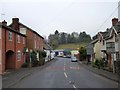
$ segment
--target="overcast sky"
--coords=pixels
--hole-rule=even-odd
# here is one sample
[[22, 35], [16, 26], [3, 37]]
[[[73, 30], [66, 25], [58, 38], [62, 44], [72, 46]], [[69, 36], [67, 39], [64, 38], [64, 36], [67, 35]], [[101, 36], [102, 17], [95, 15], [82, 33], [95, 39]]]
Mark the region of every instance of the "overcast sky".
[[19, 18], [20, 22], [31, 28], [43, 36], [49, 36], [47, 35], [52, 34], [57, 30], [60, 32], [64, 32], [68, 33], [75, 32], [80, 32], [85, 31], [92, 36], [96, 34], [99, 31], [105, 31], [105, 29], [111, 27], [111, 19], [115, 17], [118, 17], [118, 9], [116, 9], [118, 5], [118, 1], [120, 0], [83, 0], [1, 0], [0, 3], [0, 9], [1, 17], [0, 21], [5, 19], [8, 23], [9, 25], [12, 21], [12, 18], [15, 17]]

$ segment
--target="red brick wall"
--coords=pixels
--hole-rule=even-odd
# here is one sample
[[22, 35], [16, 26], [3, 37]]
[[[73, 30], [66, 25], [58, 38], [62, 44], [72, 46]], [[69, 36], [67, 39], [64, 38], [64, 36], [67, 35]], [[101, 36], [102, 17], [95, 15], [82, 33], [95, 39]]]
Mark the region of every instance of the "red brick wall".
[[6, 32], [6, 53], [8, 50], [12, 50], [14, 53], [15, 46], [14, 42], [15, 44], [15, 34], [16, 33], [12, 32], [12, 41], [9, 41], [8, 36], [9, 31], [7, 29]]
[[35, 42], [34, 45], [34, 50], [43, 50], [44, 43], [44, 39], [43, 39], [38, 35], [36, 33], [36, 38], [35, 37], [35, 33], [34, 36], [34, 43], [36, 39], [36, 48], [35, 47]]
[[40, 38], [40, 47], [41, 45], [40, 49], [43, 50], [44, 44], [44, 39]]
[[[29, 52], [31, 48], [32, 50], [43, 50], [43, 46], [44, 46], [44, 39], [41, 38], [41, 37], [29, 29], [22, 25], [19, 25], [19, 31], [20, 31], [20, 28], [26, 28], [27, 31], [26, 34], [27, 38], [26, 38], [26, 47], [29, 49]], [[36, 48], [35, 48], [35, 40], [36, 40]], [[36, 35], [36, 36], [35, 36]], [[35, 38], [36, 37], [36, 38]]]
[[[23, 43], [23, 36], [20, 35], [20, 43], [18, 43], [18, 35], [16, 35], [16, 68], [20, 68], [23, 63], [24, 63], [24, 57], [23, 59], [24, 55], [23, 57], [24, 53], [23, 55], [23, 50], [26, 45], [26, 41], [24, 45]], [[19, 49], [21, 52], [21, 58], [22, 59], [18, 60], [18, 56], [17, 53]], [[25, 38], [24, 37], [24, 39], [25, 39]]]
[[[9, 37], [9, 30], [6, 29], [5, 31], [6, 33], [6, 39], [5, 37], [6, 42], [5, 49], [6, 47], [5, 53], [5, 57], [4, 55], [5, 59], [5, 64], [4, 67], [6, 64], [6, 68], [12, 68], [10, 69], [15, 68], [15, 33], [11, 31], [10, 32], [12, 32], [12, 41], [9, 40], [8, 35]], [[14, 55], [11, 55], [9, 58], [9, 60], [6, 60], [8, 57], [6, 57], [6, 53], [10, 50], [14, 52]], [[7, 61], [7, 62], [6, 63], [6, 61]]]
[[[23, 63], [23, 52], [22, 54], [23, 50], [23, 49], [26, 45], [26, 36], [25, 39], [25, 44], [23, 44], [23, 37], [24, 36], [20, 35], [20, 43], [17, 42], [17, 36], [18, 34], [14, 32], [10, 31], [12, 32], [12, 41], [9, 41], [8, 36], [8, 34], [9, 30], [4, 28], [2, 28], [2, 69], [0, 64], [0, 72], [2, 70], [3, 73], [5, 70], [5, 68], [12, 68], [17, 69], [15, 68], [20, 68]], [[19, 62], [17, 59], [17, 50], [20, 50], [21, 52], [21, 59]], [[10, 51], [9, 50], [13, 52], [13, 53], [14, 54], [9, 57], [9, 53], [7, 57], [6, 56], [6, 52]], [[9, 58], [9, 59], [6, 63], [6, 58]]]
[[5, 70], [5, 29], [2, 28], [2, 72], [6, 71]]
[[26, 36], [26, 46], [29, 50], [32, 49], [33, 49], [34, 45], [34, 36], [32, 31], [25, 27], [21, 25], [19, 25], [19, 31], [21, 27], [22, 28], [26, 28], [27, 32], [26, 33], [27, 38]]

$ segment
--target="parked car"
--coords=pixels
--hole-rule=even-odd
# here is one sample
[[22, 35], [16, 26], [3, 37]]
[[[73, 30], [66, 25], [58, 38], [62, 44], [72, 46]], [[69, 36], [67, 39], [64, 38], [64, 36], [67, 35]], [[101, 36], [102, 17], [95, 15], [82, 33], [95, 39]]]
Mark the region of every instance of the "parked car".
[[78, 61], [76, 57], [74, 56], [71, 57], [71, 62], [77, 62]]

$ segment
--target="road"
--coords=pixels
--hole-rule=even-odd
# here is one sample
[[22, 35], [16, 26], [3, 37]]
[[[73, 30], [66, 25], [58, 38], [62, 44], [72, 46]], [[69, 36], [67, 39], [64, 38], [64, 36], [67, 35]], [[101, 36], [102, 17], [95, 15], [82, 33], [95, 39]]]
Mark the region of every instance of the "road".
[[72, 62], [71, 63], [70, 58], [58, 58], [57, 60], [48, 66], [47, 65], [44, 69], [36, 71], [36, 72], [25, 78], [24, 78], [18, 83], [11, 87], [12, 88], [76, 88], [74, 89], [79, 88], [117, 88], [118, 86], [118, 84], [117, 83], [106, 78], [98, 75], [86, 69], [81, 66], [80, 65], [78, 62]]

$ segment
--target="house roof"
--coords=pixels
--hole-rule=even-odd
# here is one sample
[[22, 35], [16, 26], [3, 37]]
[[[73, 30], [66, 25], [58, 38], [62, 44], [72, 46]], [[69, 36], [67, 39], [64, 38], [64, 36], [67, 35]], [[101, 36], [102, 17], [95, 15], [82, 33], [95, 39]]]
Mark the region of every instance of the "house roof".
[[120, 25], [115, 25], [114, 27], [118, 34], [119, 32], [120, 34]]
[[7, 29], [20, 35], [26, 37], [26, 35], [20, 33], [12, 28], [8, 26], [4, 25], [0, 22], [0, 27], [5, 28]]
[[27, 28], [39, 36], [43, 39], [44, 39], [42, 36], [32, 29], [25, 25], [19, 22], [19, 24]]
[[112, 37], [112, 35], [111, 34], [114, 29], [118, 35], [120, 32], [120, 20], [116, 25], [112, 26], [108, 31], [108, 33], [105, 38], [106, 39], [108, 39]]
[[94, 44], [99, 40], [97, 39], [96, 39], [90, 42], [92, 43], [89, 44]]
[[[43, 37], [35, 31], [27, 26], [19, 22], [17, 23], [27, 28], [36, 34], [43, 39], [45, 38]], [[12, 22], [9, 26], [10, 28], [12, 26]]]
[[107, 36], [108, 32], [109, 31], [104, 31], [106, 32], [99, 32], [102, 34], [103, 38], [103, 39]]

